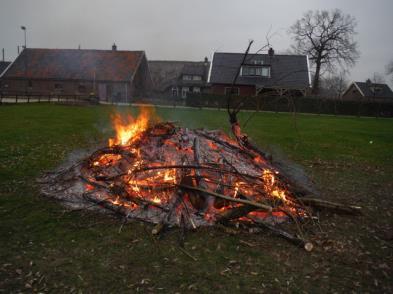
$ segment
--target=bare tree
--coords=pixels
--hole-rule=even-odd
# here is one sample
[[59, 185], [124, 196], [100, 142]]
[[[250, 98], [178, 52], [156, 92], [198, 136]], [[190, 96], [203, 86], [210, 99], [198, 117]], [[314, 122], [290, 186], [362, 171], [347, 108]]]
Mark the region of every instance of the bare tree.
[[353, 66], [359, 56], [358, 48], [356, 41], [352, 38], [355, 34], [356, 21], [352, 16], [345, 14], [340, 10], [336, 9], [331, 11], [324, 10], [310, 11], [306, 12], [301, 19], [296, 21], [289, 31], [293, 36], [295, 43], [292, 47], [297, 53], [303, 54], [307, 54], [315, 67], [315, 71], [313, 81], [313, 94], [318, 94], [320, 77], [323, 70], [329, 69], [330, 72], [338, 65], [343, 68], [346, 66]]
[[386, 81], [383, 75], [383, 74], [376, 72], [375, 72], [372, 77], [369, 78], [370, 82], [374, 84], [384, 84]]
[[322, 79], [321, 82], [322, 87], [324, 94], [325, 94], [331, 98], [335, 99], [339, 99], [349, 84], [348, 80], [346, 76], [346, 72], [342, 71], [337, 74], [331, 74], [327, 77]]
[[391, 76], [391, 80], [393, 81], [393, 61], [392, 59], [386, 67], [386, 74], [389, 76]]

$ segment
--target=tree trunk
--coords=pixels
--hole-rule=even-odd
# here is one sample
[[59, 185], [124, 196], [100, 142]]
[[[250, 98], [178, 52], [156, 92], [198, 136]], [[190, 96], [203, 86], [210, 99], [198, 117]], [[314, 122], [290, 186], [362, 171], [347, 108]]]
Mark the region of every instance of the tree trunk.
[[321, 66], [321, 62], [319, 58], [316, 62], [316, 69], [314, 79], [313, 81], [312, 94], [316, 95], [319, 94], [319, 82]]

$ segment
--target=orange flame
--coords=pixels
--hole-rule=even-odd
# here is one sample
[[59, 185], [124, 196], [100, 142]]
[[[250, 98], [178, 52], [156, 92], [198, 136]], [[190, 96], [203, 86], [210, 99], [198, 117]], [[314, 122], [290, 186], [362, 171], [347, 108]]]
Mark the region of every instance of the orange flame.
[[118, 114], [112, 115], [112, 123], [113, 127], [116, 132], [115, 138], [109, 139], [109, 146], [119, 145], [124, 146], [129, 145], [139, 138], [141, 133], [145, 131], [149, 127], [149, 122], [154, 116], [154, 112], [152, 107], [140, 107], [138, 118], [135, 118], [129, 114], [125, 116]]
[[262, 178], [264, 181], [265, 185], [265, 189], [269, 192], [272, 197], [275, 198], [281, 199], [284, 203], [288, 203], [289, 201], [286, 194], [286, 191], [282, 189], [277, 185], [274, 172], [267, 169], [263, 170]]

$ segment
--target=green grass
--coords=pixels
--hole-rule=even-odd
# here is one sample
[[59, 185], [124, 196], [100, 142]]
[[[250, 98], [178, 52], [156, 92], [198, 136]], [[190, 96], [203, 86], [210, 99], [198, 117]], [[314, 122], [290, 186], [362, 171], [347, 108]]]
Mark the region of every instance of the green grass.
[[[312, 253], [308, 253], [282, 240], [268, 234], [250, 234], [243, 231], [228, 232], [220, 228], [205, 228], [187, 234], [186, 250], [198, 260], [195, 261], [178, 249], [177, 230], [168, 231], [159, 241], [151, 237], [151, 225], [136, 222], [128, 224], [119, 232], [121, 220], [105, 215], [84, 211], [66, 212], [60, 204], [41, 196], [35, 180], [41, 173], [59, 165], [71, 151], [91, 147], [103, 142], [112, 134], [108, 116], [114, 111], [136, 111], [134, 109], [97, 106], [85, 107], [39, 104], [4, 106], [0, 108], [0, 292], [120, 292], [251, 292], [356, 292], [392, 292], [392, 242], [382, 240], [387, 230], [392, 230], [393, 119], [362, 118], [264, 113], [255, 113], [244, 130], [262, 147], [301, 164], [316, 182], [324, 198], [345, 203], [357, 203], [364, 207], [364, 216], [352, 217], [321, 213], [321, 231], [317, 230], [312, 240], [317, 247]], [[190, 128], [203, 127], [228, 131], [226, 111], [159, 108], [157, 112], [162, 119], [171, 120]], [[240, 120], [244, 123], [252, 113], [241, 113]]]

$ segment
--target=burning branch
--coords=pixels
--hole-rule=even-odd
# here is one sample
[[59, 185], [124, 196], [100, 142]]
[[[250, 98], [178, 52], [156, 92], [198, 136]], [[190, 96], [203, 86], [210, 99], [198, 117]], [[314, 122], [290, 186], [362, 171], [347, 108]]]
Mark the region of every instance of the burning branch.
[[[263, 226], [273, 232], [299, 245], [309, 248], [308, 242], [304, 241], [301, 225], [302, 220], [312, 218], [307, 206], [347, 212], [359, 212], [359, 207], [342, 205], [313, 198], [301, 198], [302, 193], [311, 195], [303, 190], [290, 175], [286, 175], [270, 161], [267, 155], [241, 133], [237, 120], [233, 125], [237, 140], [232, 139], [222, 132], [210, 132], [202, 130], [190, 130], [177, 127], [172, 123], [161, 123], [151, 124], [143, 111], [137, 118], [115, 119], [116, 136], [109, 143], [109, 147], [101, 148], [79, 163], [55, 173], [50, 174], [44, 184], [46, 193], [55, 197], [62, 195], [69, 203], [84, 200], [122, 216], [150, 222], [156, 224], [151, 233], [156, 236], [167, 227], [180, 226], [183, 238], [186, 230], [218, 223], [226, 225], [235, 222], [244, 222], [250, 225]], [[267, 222], [275, 222], [292, 221], [296, 224], [299, 237], [283, 231]]]

